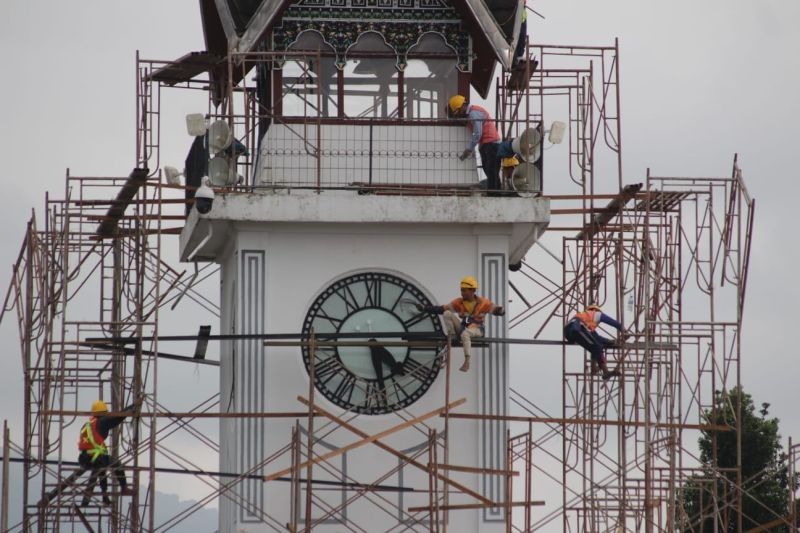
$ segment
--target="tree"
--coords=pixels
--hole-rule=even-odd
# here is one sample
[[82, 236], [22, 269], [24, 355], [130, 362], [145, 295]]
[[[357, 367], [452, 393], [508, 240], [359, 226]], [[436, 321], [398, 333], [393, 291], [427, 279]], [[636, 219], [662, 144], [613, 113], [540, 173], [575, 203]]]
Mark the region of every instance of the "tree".
[[[769, 531], [789, 531], [788, 526], [779, 524], [774, 520], [789, 516], [789, 485], [787, 461], [780, 442], [778, 419], [768, 417], [769, 404], [765, 402], [757, 413], [751, 396], [737, 387], [729, 392], [716, 392], [713, 410], [706, 411], [705, 416], [709, 424], [735, 427], [736, 404], [741, 401], [742, 456], [741, 483], [744, 490], [742, 494], [743, 524], [744, 531], [770, 523]], [[688, 532], [712, 532], [716, 522], [719, 531], [737, 531], [737, 437], [735, 431], [703, 431], [699, 440], [701, 471], [684, 484], [676, 498], [683, 508], [679, 516], [678, 530]], [[716, 453], [716, 468], [713, 468]]]

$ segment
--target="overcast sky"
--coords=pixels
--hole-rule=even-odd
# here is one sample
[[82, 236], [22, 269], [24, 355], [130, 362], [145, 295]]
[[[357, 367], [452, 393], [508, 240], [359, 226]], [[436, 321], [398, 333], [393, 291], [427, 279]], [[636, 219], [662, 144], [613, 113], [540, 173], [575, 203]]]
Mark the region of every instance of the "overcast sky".
[[[800, 143], [800, 99], [796, 96], [800, 81], [800, 2], [792, 0], [719, 0], [658, 2], [638, 0], [577, 1], [537, 0], [531, 5], [547, 19], [529, 16], [532, 41], [553, 44], [609, 45], [619, 36], [620, 49], [625, 182], [642, 181], [648, 166], [657, 175], [729, 176], [733, 155], [738, 152], [748, 190], [757, 200], [756, 223], [743, 338], [743, 384], [758, 402], [771, 402], [771, 412], [780, 418], [782, 435], [800, 438], [800, 416], [795, 382], [800, 374], [800, 353], [789, 335], [796, 327], [798, 239], [792, 228], [800, 187], [795, 157]], [[128, 175], [134, 163], [134, 73], [136, 49], [147, 58], [174, 59], [188, 51], [204, 49], [197, 4], [194, 0], [115, 2], [92, 0], [78, 2], [5, 0], [0, 8], [0, 45], [5, 65], [0, 94], [5, 111], [0, 132], [0, 154], [4, 170], [0, 260], [0, 282], [5, 291], [31, 209], [36, 208], [41, 220], [45, 190], [62, 199], [66, 167], [77, 175]], [[14, 316], [7, 316], [0, 330], [4, 347], [0, 377], [0, 416], [10, 419], [15, 440], [20, 440], [23, 403], [18, 335]], [[185, 145], [176, 146], [161, 159], [180, 167], [185, 155]], [[195, 102], [174, 104], [175, 117], [205, 108]]]

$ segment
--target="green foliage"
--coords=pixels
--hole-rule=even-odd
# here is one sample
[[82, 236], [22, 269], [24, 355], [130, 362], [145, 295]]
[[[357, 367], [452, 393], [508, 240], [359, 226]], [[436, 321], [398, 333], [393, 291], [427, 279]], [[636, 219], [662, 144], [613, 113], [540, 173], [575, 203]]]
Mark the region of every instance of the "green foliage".
[[[726, 393], [716, 393], [713, 409], [705, 413], [708, 424], [735, 426], [737, 404], [741, 399], [742, 435], [742, 485], [746, 492], [742, 497], [743, 519], [743, 529], [747, 530], [788, 515], [789, 484], [786, 457], [782, 451], [777, 418], [769, 418], [767, 402], [757, 413], [751, 396], [737, 388]], [[736, 495], [737, 436], [735, 431], [704, 431], [698, 441], [703, 473], [695, 475], [682, 488], [678, 495], [678, 502], [683, 504], [683, 522], [678, 526], [679, 531], [708, 532], [714, 531], [716, 513], [718, 531], [737, 531]], [[711, 472], [715, 457], [719, 474], [715, 480]], [[789, 531], [785, 526], [775, 526], [768, 531]], [[712, 495], [716, 488], [716, 498]]]

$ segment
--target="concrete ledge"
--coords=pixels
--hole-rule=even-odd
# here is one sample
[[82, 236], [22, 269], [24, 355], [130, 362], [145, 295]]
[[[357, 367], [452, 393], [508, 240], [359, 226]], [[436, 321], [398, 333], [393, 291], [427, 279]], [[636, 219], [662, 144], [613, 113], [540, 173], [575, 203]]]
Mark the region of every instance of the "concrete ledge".
[[226, 237], [232, 224], [254, 223], [394, 224], [432, 224], [509, 225], [502, 231], [511, 235], [513, 248], [509, 262], [517, 262], [549, 224], [550, 214], [550, 203], [548, 198], [533, 198], [466, 196], [391, 196], [347, 194], [295, 194], [227, 193], [217, 195], [211, 211], [203, 216], [192, 209], [180, 238], [180, 256], [182, 261], [215, 260], [227, 241]]

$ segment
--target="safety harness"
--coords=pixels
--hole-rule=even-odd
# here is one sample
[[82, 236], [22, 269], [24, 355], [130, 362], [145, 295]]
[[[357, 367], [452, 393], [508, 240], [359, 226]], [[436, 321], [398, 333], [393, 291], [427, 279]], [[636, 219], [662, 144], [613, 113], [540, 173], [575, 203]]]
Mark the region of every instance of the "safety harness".
[[82, 427], [79, 443], [79, 449], [82, 451], [86, 451], [91, 457], [91, 462], [94, 462], [99, 457], [108, 453], [107, 447], [104, 444], [104, 440], [98, 435], [100, 442], [95, 438], [97, 418], [93, 418]]

